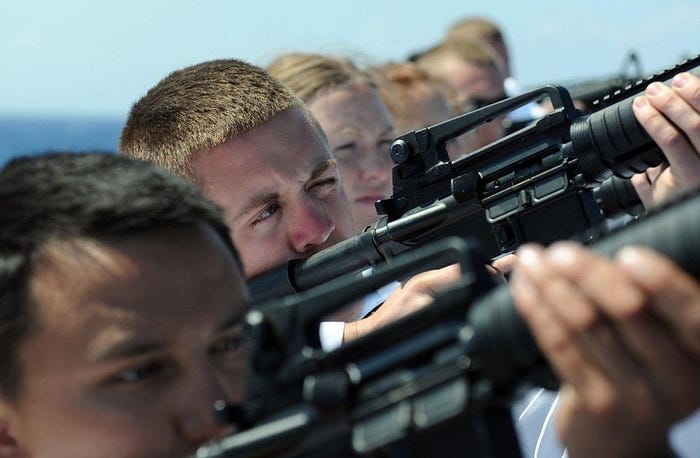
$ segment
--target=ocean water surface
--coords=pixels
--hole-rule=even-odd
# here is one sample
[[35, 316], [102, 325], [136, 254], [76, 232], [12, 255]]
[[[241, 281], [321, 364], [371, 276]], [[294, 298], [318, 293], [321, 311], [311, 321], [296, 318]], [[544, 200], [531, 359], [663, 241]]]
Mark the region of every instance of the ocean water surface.
[[103, 118], [83, 116], [52, 116], [0, 115], [0, 166], [5, 164], [10, 159], [17, 156], [37, 154], [48, 151], [86, 151], [91, 150], [112, 153], [116, 151], [120, 132], [124, 123], [124, 119], [116, 118]]

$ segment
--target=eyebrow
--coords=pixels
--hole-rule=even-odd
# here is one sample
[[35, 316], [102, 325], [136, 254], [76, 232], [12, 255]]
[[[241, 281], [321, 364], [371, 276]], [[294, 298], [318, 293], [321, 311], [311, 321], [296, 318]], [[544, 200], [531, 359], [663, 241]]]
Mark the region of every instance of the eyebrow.
[[[355, 135], [360, 131], [357, 128], [348, 126], [343, 128], [339, 130], [338, 135], [342, 135], [344, 134], [351, 135]], [[382, 136], [390, 134], [393, 136], [393, 133], [396, 127], [392, 124], [387, 124], [384, 129], [380, 132], [379, 136]]]
[[242, 327], [244, 324], [244, 318], [248, 311], [243, 311], [242, 313], [238, 313], [231, 317], [220, 326], [216, 329], [216, 334], [229, 331], [237, 327]]
[[269, 192], [267, 193], [259, 194], [254, 196], [246, 202], [241, 210], [237, 213], [236, 219], [240, 218], [247, 214], [251, 211], [260, 207], [269, 205], [280, 200], [280, 194], [277, 192]]
[[316, 179], [321, 175], [327, 170], [332, 167], [336, 167], [336, 159], [327, 159], [315, 166], [310, 175], [310, 180]]
[[128, 340], [112, 346], [106, 350], [99, 353], [93, 358], [95, 362], [107, 362], [113, 360], [135, 358], [151, 353], [155, 353], [162, 350], [165, 347], [161, 344], [153, 342], [141, 342]]
[[[236, 219], [240, 218], [255, 209], [280, 201], [280, 194], [277, 192], [269, 192], [253, 196], [252, 198], [247, 201], [241, 210], [237, 214]], [[309, 180], [313, 180], [319, 177], [331, 167], [336, 167], [336, 163], [335, 159], [327, 159], [317, 164], [312, 170], [309, 179]]]
[[[163, 351], [166, 346], [165, 343], [142, 341], [127, 340], [110, 347], [104, 351], [99, 353], [93, 358], [94, 362], [106, 362], [121, 359], [137, 358], [149, 354]], [[238, 326], [242, 326], [244, 314], [238, 313], [229, 318], [215, 329], [215, 334], [219, 334], [229, 331]]]

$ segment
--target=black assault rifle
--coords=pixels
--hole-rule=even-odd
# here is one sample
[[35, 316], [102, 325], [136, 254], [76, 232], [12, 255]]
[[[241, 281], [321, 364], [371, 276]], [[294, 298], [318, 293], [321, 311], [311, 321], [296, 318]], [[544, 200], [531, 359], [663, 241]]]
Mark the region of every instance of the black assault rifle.
[[[396, 456], [427, 456], [431, 451], [441, 456], [518, 456], [519, 451], [508, 406], [522, 384], [556, 385], [527, 328], [514, 309], [506, 284], [492, 289], [483, 273], [483, 261], [474, 255], [462, 239], [445, 238], [436, 250], [427, 245], [395, 259], [395, 264], [382, 267], [377, 274], [355, 282], [342, 278], [302, 293], [266, 303], [247, 315], [247, 331], [252, 342], [247, 399], [243, 405], [226, 410], [242, 431], [198, 450], [198, 458], [281, 456], [303, 457], [372, 455], [392, 444], [404, 448], [387, 449]], [[390, 279], [397, 269], [403, 273], [454, 261], [457, 256], [464, 273], [460, 284], [438, 296], [432, 305], [328, 354], [318, 350], [317, 325], [322, 316], [354, 297], [365, 293]], [[590, 247], [608, 256], [629, 244], [646, 245], [666, 255], [696, 278], [700, 278], [700, 194], [695, 192], [595, 241]], [[442, 444], [448, 447], [437, 452], [434, 447]]]
[[596, 101], [617, 90], [622, 90], [626, 87], [644, 78], [645, 74], [642, 70], [641, 61], [635, 51], [629, 51], [624, 58], [619, 72], [608, 77], [581, 79], [576, 81], [564, 82], [560, 84], [568, 89], [572, 99], [584, 103], [584, 110], [593, 109]]
[[[628, 177], [664, 162], [664, 156], [635, 118], [632, 109], [632, 101], [653, 81], [667, 82], [675, 75], [685, 70], [700, 74], [700, 55], [607, 96], [595, 104], [596, 111], [586, 116], [576, 110], [566, 89], [555, 86], [547, 86], [459, 116], [427, 128], [403, 134], [393, 141], [390, 153], [394, 164], [392, 197], [376, 203], [378, 213], [385, 216], [360, 234], [303, 260], [292, 260], [286, 266], [253, 279], [250, 284], [254, 300], [258, 301], [300, 292], [338, 277], [393, 258], [397, 255], [428, 242], [447, 236], [475, 237], [481, 242], [488, 258], [511, 252], [521, 244], [530, 241], [546, 244], [556, 240], [567, 239], [601, 226], [605, 219], [593, 190], [612, 175]], [[445, 147], [445, 142], [541, 97], [548, 97], [553, 105], [552, 112], [504, 138], [454, 161], [449, 160]]]

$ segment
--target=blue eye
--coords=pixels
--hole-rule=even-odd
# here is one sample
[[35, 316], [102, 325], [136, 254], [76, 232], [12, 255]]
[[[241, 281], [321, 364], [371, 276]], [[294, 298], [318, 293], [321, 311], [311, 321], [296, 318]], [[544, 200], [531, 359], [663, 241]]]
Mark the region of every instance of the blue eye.
[[257, 224], [266, 220], [276, 213], [281, 207], [276, 204], [272, 204], [263, 210], [255, 219], [252, 224], [254, 226]]

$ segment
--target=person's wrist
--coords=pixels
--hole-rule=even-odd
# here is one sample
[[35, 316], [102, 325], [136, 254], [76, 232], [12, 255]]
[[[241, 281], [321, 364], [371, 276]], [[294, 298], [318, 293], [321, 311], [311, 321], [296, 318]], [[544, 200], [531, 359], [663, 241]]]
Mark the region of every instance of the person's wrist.
[[346, 322], [344, 327], [343, 334], [343, 344], [350, 342], [357, 339], [357, 328], [358, 322]]
[[351, 322], [346, 322], [343, 333], [343, 344], [348, 343], [359, 338], [360, 338], [366, 334], [366, 327], [367, 323], [373, 319], [371, 314], [365, 318], [357, 321]]

